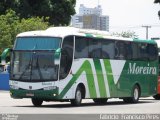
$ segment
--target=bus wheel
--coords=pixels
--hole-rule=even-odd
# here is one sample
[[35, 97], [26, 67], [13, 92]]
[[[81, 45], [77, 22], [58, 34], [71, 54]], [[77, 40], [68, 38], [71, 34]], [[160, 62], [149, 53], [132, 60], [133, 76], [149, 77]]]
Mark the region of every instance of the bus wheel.
[[157, 94], [153, 96], [154, 99], [159, 100], [160, 100], [160, 94]]
[[139, 101], [140, 93], [140, 89], [136, 84], [135, 87], [134, 86], [132, 95], [131, 100], [132, 103], [137, 103]]
[[94, 102], [98, 104], [105, 104], [106, 103], [108, 99], [106, 98], [97, 98], [93, 99]]
[[140, 93], [140, 88], [136, 85], [135, 85], [132, 91], [132, 97], [124, 98], [123, 99], [124, 102], [129, 103], [137, 103], [139, 101]]
[[31, 99], [34, 106], [37, 107], [41, 106], [43, 102], [44, 101], [39, 99], [33, 98]]
[[71, 105], [76, 106], [80, 106], [82, 99], [82, 92], [80, 88], [78, 86], [75, 94], [75, 99], [71, 99]]

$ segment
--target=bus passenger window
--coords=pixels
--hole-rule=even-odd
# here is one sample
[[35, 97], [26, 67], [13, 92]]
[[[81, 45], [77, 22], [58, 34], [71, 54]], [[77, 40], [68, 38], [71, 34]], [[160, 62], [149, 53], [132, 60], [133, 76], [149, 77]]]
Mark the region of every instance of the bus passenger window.
[[105, 40], [102, 40], [102, 58], [105, 59], [114, 59], [115, 53], [114, 41], [107, 40], [103, 39]]
[[126, 53], [126, 59], [128, 60], [132, 60], [133, 56], [132, 45], [131, 47], [131, 42], [127, 42], [125, 43]]
[[126, 49], [124, 42], [120, 41], [116, 41], [115, 44], [116, 54], [115, 58], [117, 59], [121, 59], [120, 60], [126, 59], [127, 54]]
[[137, 60], [142, 60], [143, 61], [148, 60], [148, 57], [146, 49], [147, 50], [146, 48], [147, 44], [141, 43], [134, 43], [137, 44]]
[[89, 57], [92, 58], [101, 58], [102, 49], [101, 48], [101, 44], [100, 40], [95, 39], [91, 39], [90, 41], [89, 39]]
[[157, 51], [156, 45], [149, 44], [147, 47], [149, 59], [150, 60], [152, 61], [157, 59], [158, 53], [158, 49]]
[[87, 38], [81, 37], [75, 37], [75, 59], [82, 58], [88, 58], [88, 42]]
[[73, 44], [74, 40], [73, 42], [73, 36], [69, 36], [65, 38], [64, 39], [62, 46], [61, 63], [60, 61], [60, 79], [64, 79], [68, 75], [72, 65], [73, 57]]

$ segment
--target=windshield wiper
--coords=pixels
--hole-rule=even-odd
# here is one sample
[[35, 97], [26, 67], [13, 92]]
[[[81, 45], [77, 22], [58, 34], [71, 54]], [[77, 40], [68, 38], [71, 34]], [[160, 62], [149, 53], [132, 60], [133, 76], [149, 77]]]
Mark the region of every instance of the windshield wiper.
[[[39, 72], [40, 79], [43, 79], [42, 73], [40, 69], [39, 62], [39, 57], [37, 55], [36, 65], [38, 69], [38, 74]], [[32, 75], [31, 76], [32, 78]]]
[[[33, 52], [31, 55], [31, 57], [29, 63], [26, 68], [22, 73], [19, 78], [19, 81], [21, 79], [29, 68], [32, 67], [33, 56]], [[31, 71], [30, 70], [30, 72], [31, 72]]]

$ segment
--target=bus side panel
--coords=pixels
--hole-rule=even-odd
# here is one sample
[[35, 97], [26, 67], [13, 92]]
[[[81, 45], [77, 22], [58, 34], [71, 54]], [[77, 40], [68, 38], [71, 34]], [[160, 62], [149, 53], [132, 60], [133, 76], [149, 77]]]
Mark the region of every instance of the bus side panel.
[[120, 77], [117, 84], [118, 94], [117, 98], [118, 97], [129, 97], [131, 94], [132, 83], [134, 82], [133, 76], [128, 74], [128, 71], [129, 65], [127, 61], [126, 62], [122, 71], [120, 75]]
[[74, 60], [72, 68], [71, 67], [72, 74], [68, 75], [70, 76], [63, 80], [60, 80], [60, 84], [58, 85], [62, 85], [60, 89], [60, 99], [70, 99], [74, 98], [76, 89], [79, 83], [83, 83], [85, 87], [86, 94], [85, 98], [102, 98], [123, 97], [130, 97], [132, 92], [132, 90], [135, 84], [139, 84], [141, 91], [141, 96], [150, 96], [154, 94], [155, 94], [157, 85], [157, 70], [156, 63], [151, 63], [140, 61], [128, 61], [122, 60], [94, 59], [81, 59], [77, 60]]
[[158, 62], [156, 61], [152, 61], [154, 62], [150, 62], [150, 66], [156, 66], [154, 68], [156, 69], [153, 69], [147, 78], [148, 78], [149, 86], [149, 92], [147, 92], [151, 95], [153, 95], [157, 93], [157, 87], [158, 81], [157, 83], [158, 73]]
[[76, 89], [79, 83], [82, 83], [85, 87], [85, 98], [95, 98], [97, 97], [95, 81], [94, 80], [94, 73], [92, 68], [93, 66], [93, 60], [80, 59], [78, 60], [79, 59], [75, 60], [74, 59], [73, 64], [71, 69], [71, 73], [65, 78], [66, 79], [60, 80], [59, 86], [60, 88], [59, 99], [74, 99], [75, 95]]
[[157, 83], [156, 84], [157, 70], [156, 63], [141, 62], [131, 61], [127, 61], [125, 64], [125, 65], [119, 80], [118, 83], [118, 96], [121, 97], [127, 97], [131, 96], [132, 89], [136, 83], [137, 84], [140, 86], [141, 93], [141, 96], [149, 96], [155, 94], [155, 87]]
[[[112, 71], [112, 66], [111, 68], [110, 60], [90, 59], [79, 59], [75, 60], [74, 59], [73, 65], [71, 70], [72, 72], [72, 77], [64, 79], [60, 84], [61, 86], [62, 82], [64, 82], [60, 89], [60, 99], [73, 98], [74, 98], [77, 85], [80, 83], [83, 83], [85, 87], [85, 98], [103, 98], [116, 97], [117, 95], [117, 90]], [[71, 92], [72, 89], [72, 95], [70, 94]]]
[[160, 76], [158, 76], [158, 86], [157, 89], [159, 95], [160, 93]]

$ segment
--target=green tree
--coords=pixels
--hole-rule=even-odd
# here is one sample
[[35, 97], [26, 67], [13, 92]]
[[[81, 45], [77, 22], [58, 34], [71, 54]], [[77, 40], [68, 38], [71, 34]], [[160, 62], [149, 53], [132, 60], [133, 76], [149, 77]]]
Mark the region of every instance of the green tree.
[[160, 3], [160, 0], [155, 0], [154, 3]]
[[[44, 18], [49, 17], [49, 21], [50, 25], [56, 25], [54, 26], [63, 25], [67, 25], [69, 24], [71, 19], [71, 15], [74, 15], [75, 13], [75, 9], [74, 9], [76, 2], [76, 0], [4, 0], [0, 1], [0, 10], [0, 14], [4, 14], [5, 11], [10, 8], [15, 11], [19, 15], [21, 19], [23, 18], [38, 17], [42, 17]], [[5, 6], [7, 7], [2, 7]]]
[[0, 0], [0, 13], [1, 15], [6, 13], [7, 10], [12, 8], [16, 7], [16, 0]]
[[0, 50], [1, 52], [4, 48], [11, 47], [12, 43], [12, 41], [15, 35], [14, 36], [15, 32], [15, 27], [18, 23], [19, 22], [19, 18], [16, 16], [14, 11], [9, 10], [6, 15], [1, 15], [0, 18], [0, 22], [1, 20], [0, 25]]
[[49, 24], [48, 22], [44, 22], [43, 19], [44, 18], [35, 17], [31, 17], [33, 18], [24, 19], [24, 17], [16, 27], [16, 32], [19, 33], [27, 31], [42, 30], [46, 30], [44, 29], [48, 28]]
[[[160, 0], [155, 0], [154, 3], [159, 3], [160, 5]], [[158, 13], [159, 19], [160, 17], [160, 11], [159, 9]]]
[[49, 23], [48, 22], [44, 22], [43, 19], [38, 17], [25, 19], [20, 20], [19, 18], [13, 10], [8, 10], [6, 14], [5, 15], [1, 15], [0, 18], [0, 22], [1, 20], [0, 25], [0, 53], [6, 48], [10, 48], [12, 47], [15, 40], [17, 34], [25, 31], [36, 30], [42, 30], [47, 28]]
[[130, 38], [137, 38], [139, 36], [137, 35], [136, 34], [136, 33], [132, 31], [122, 31], [121, 33], [115, 32], [112, 33], [113, 36], [121, 37]]

